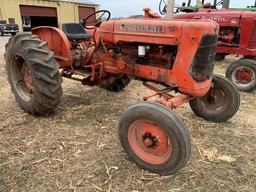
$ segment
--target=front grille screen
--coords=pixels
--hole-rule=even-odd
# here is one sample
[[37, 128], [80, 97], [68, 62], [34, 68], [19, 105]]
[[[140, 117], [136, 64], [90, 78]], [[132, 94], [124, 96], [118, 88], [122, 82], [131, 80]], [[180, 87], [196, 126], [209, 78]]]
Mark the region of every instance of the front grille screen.
[[193, 62], [191, 66], [190, 73], [195, 81], [200, 82], [202, 82], [208, 79], [213, 75], [213, 71], [215, 62], [216, 53], [216, 49], [218, 37], [216, 34], [211, 34], [209, 35], [204, 35], [202, 39], [198, 50], [194, 58]]

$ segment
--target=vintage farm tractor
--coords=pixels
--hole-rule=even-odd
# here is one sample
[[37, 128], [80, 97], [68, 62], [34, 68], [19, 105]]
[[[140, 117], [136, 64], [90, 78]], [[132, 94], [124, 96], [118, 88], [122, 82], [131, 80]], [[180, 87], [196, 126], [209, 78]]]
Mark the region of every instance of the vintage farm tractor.
[[[220, 26], [217, 50], [216, 60], [220, 61], [224, 59], [226, 55], [233, 54], [233, 55], [242, 56], [242, 58], [231, 63], [228, 67], [226, 72], [226, 76], [230, 79], [236, 84], [240, 91], [250, 92], [256, 89], [256, 12], [250, 11], [251, 8], [238, 10], [228, 9], [217, 9], [218, 5], [222, 5], [226, 1], [220, 1], [214, 0], [214, 4], [208, 3], [204, 4], [204, 0], [203, 1], [203, 7], [190, 7], [190, 0], [187, 6], [176, 7], [179, 13], [174, 16], [175, 19], [195, 19], [212, 20], [218, 23]], [[159, 5], [161, 14], [166, 14], [166, 1], [162, 0]]]
[[[120, 141], [129, 158], [142, 168], [161, 174], [173, 174], [179, 171], [187, 162], [190, 156], [191, 150], [190, 136], [181, 119], [171, 110], [189, 101], [191, 107], [195, 114], [207, 120], [218, 122], [223, 122], [233, 117], [239, 108], [240, 100], [237, 88], [228, 80], [220, 76], [213, 76], [214, 61], [216, 52], [218, 25], [211, 21], [175, 21], [160, 19], [148, 19], [144, 18], [134, 19], [110, 20], [110, 12], [105, 10], [94, 13], [83, 20], [82, 25], [75, 23], [63, 24], [63, 30], [52, 27], [42, 27], [34, 28], [31, 33], [20, 33], [10, 39], [6, 47], [5, 59], [9, 83], [20, 107], [27, 112], [36, 115], [51, 115], [60, 102], [62, 91], [61, 85], [63, 77], [79, 81], [84, 85], [93, 86], [98, 86], [111, 91], [120, 91], [128, 85], [132, 78], [142, 81], [145, 86], [156, 93], [144, 97], [144, 101], [129, 107], [121, 116], [118, 127]], [[99, 14], [97, 21], [89, 27], [86, 23]], [[158, 96], [153, 102], [148, 100]], [[106, 20], [102, 21], [103, 16]]]

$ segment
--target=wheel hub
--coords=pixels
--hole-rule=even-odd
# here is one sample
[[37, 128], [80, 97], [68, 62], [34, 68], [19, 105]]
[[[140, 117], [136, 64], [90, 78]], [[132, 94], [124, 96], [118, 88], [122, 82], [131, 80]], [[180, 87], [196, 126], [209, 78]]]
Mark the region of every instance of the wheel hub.
[[154, 123], [152, 122], [141, 120], [139, 120], [130, 125], [128, 132], [128, 140], [131, 147], [134, 152], [143, 160], [151, 164], [162, 164], [168, 161], [172, 154], [172, 143], [170, 138], [164, 129], [163, 129]]
[[153, 148], [158, 145], [157, 144], [158, 141], [156, 137], [151, 135], [151, 133], [146, 133], [142, 136], [144, 137], [142, 138], [144, 143], [147, 148]]
[[212, 87], [206, 96], [202, 97], [202, 102], [206, 109], [212, 111], [216, 111], [222, 109], [224, 107], [226, 98], [226, 95], [223, 90], [219, 87]]
[[244, 67], [240, 68], [238, 68], [235, 73], [235, 78], [237, 82], [243, 84], [247, 84], [254, 80], [255, 78], [253, 73], [251, 69]]
[[30, 102], [32, 97], [33, 90], [33, 86], [31, 72], [29, 66], [28, 66], [23, 58], [19, 56], [15, 56], [15, 58], [12, 62], [11, 73], [11, 80], [14, 86], [14, 88], [22, 100], [26, 102]]
[[209, 104], [216, 104], [216, 96], [212, 95], [208, 95], [207, 99], [208, 99]]

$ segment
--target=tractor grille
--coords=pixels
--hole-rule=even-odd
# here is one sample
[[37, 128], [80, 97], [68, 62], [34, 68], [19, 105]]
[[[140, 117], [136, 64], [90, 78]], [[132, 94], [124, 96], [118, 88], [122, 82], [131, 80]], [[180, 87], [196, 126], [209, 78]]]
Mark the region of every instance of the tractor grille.
[[218, 37], [216, 34], [213, 34], [209, 35], [205, 35], [202, 39], [198, 50], [194, 58], [190, 71], [190, 73], [195, 81], [200, 82], [202, 82], [210, 78], [213, 74], [214, 65], [215, 61], [216, 53], [216, 49]]
[[249, 42], [249, 48], [255, 49], [256, 47], [256, 20], [254, 20], [251, 34]]

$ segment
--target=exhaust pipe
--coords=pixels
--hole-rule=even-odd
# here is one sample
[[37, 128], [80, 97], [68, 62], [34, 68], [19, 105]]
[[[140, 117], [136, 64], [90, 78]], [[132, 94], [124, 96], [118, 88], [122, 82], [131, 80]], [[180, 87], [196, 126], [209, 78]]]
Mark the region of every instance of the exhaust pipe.
[[230, 4], [230, 0], [223, 0], [223, 8], [225, 9], [229, 9]]
[[168, 0], [167, 7], [167, 13], [166, 18], [168, 19], [172, 19], [174, 15], [174, 10], [175, 0]]

